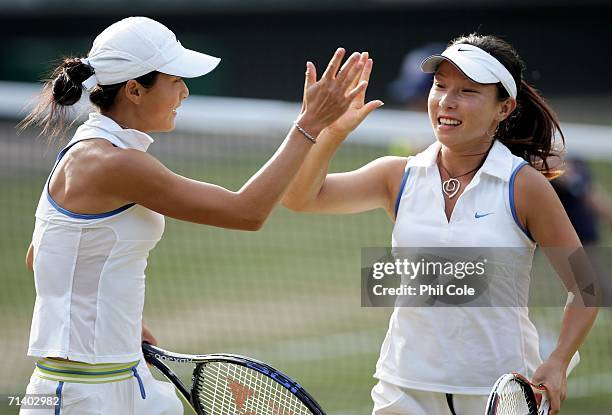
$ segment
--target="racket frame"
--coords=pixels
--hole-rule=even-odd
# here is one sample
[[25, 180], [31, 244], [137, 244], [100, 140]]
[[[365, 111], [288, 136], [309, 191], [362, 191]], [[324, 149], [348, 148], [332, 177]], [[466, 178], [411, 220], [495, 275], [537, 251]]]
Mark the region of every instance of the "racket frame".
[[[299, 384], [286, 375], [267, 364], [258, 360], [240, 355], [223, 353], [202, 355], [191, 355], [171, 352], [143, 341], [142, 347], [145, 360], [153, 365], [171, 381], [192, 407], [198, 414], [203, 409], [195, 396], [196, 388], [193, 381], [201, 366], [215, 362], [229, 363], [239, 365], [256, 371], [273, 380], [288, 390], [295, 396], [315, 415], [325, 415], [324, 411], [314, 398]], [[196, 364], [193, 373], [191, 390], [187, 388], [173, 371], [163, 361], [186, 364]]]
[[[493, 402], [494, 396], [494, 392], [499, 388], [499, 384], [505, 377], [513, 377], [518, 378], [532, 386], [532, 390], [535, 400], [535, 393], [542, 394], [542, 398], [539, 407], [537, 411], [537, 415], [548, 415], [550, 408], [550, 403], [545, 385], [536, 385], [530, 382], [529, 380], [519, 373], [514, 372], [512, 373], [502, 375], [495, 383], [490, 394], [487, 402], [487, 406], [485, 411], [485, 415], [495, 414], [495, 412], [491, 412], [491, 405], [496, 404]], [[572, 357], [566, 371], [566, 377], [569, 377], [570, 374], [580, 361], [579, 353], [577, 351]]]
[[527, 379], [519, 373], [514, 372], [503, 375], [497, 379], [489, 396], [485, 412], [485, 415], [496, 415], [500, 397], [498, 391], [503, 389], [509, 382], [515, 382], [519, 384], [524, 393], [526, 402], [528, 406], [534, 408], [530, 413], [524, 415], [538, 415], [538, 405], [536, 400], [535, 393], [543, 393], [546, 389], [542, 386], [538, 386], [534, 385]]

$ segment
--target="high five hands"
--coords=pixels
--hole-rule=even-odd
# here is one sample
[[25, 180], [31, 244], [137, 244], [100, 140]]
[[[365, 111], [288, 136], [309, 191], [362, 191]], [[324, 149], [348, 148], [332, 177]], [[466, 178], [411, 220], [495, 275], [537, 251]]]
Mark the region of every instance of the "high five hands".
[[357, 127], [370, 112], [383, 105], [382, 101], [376, 100], [365, 103], [365, 95], [373, 64], [367, 53], [353, 53], [340, 68], [345, 52], [344, 48], [338, 48], [334, 54], [321, 78], [317, 82], [317, 72], [313, 62], [307, 62], [302, 109], [298, 121], [301, 124], [307, 125], [310, 130], [311, 134], [318, 135], [325, 128], [331, 135], [344, 137]]
[[[326, 135], [340, 139], [346, 138], [352, 131], [356, 129], [367, 116], [376, 109], [384, 105], [383, 101], [379, 100], [373, 100], [366, 103], [366, 87], [358, 92], [345, 113], [340, 117], [326, 129]], [[354, 86], [364, 82], [368, 85], [373, 65], [373, 60], [369, 58], [368, 52], [363, 52], [360, 56], [360, 60], [364, 65], [360, 75], [354, 79]]]

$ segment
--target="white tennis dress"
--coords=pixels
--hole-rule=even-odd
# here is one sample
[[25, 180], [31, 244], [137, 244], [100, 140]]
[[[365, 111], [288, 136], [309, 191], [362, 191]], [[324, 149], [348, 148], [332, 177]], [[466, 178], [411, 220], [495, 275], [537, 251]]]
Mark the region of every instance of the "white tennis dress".
[[[136, 413], [169, 414], [182, 413], [182, 405], [167, 382], [155, 382], [141, 358], [141, 330], [145, 291], [145, 270], [149, 253], [160, 239], [164, 230], [164, 216], [149, 209], [132, 203], [110, 212], [95, 214], [79, 214], [71, 212], [58, 205], [51, 197], [48, 190], [50, 179], [61, 158], [78, 142], [92, 138], [105, 139], [117, 147], [145, 151], [154, 140], [143, 132], [122, 128], [111, 119], [98, 113], [92, 113], [61, 152], [47, 181], [38, 204], [33, 240], [36, 299], [31, 328], [28, 355], [40, 358], [28, 387], [28, 393], [50, 393], [62, 397], [61, 414], [79, 413], [124, 414]], [[58, 357], [81, 363], [62, 363], [45, 357]], [[59, 407], [48, 413], [60, 414]], [[134, 393], [138, 393], [138, 400], [134, 400]], [[162, 394], [165, 404], [158, 399]], [[33, 410], [38, 415], [45, 413]]]
[[[375, 377], [398, 387], [449, 394], [486, 395], [497, 378], [504, 373], [515, 370], [530, 377], [542, 362], [538, 350], [538, 334], [528, 315], [527, 307], [493, 307], [396, 307], [391, 317], [387, 334], [382, 346]], [[459, 198], [449, 222], [446, 217], [440, 175], [435, 161], [442, 145], [437, 142], [421, 153], [408, 159], [392, 237], [392, 247], [514, 247], [513, 270], [518, 289], [522, 292], [528, 290], [531, 266], [536, 245], [516, 219], [513, 191], [515, 175], [526, 162], [513, 154], [500, 141], [495, 141], [484, 163]]]

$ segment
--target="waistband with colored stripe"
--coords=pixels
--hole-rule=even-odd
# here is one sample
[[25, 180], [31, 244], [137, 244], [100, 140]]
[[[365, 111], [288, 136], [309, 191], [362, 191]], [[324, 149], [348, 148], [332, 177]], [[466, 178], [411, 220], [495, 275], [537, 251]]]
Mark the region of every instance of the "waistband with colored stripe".
[[128, 379], [136, 375], [136, 367], [140, 361], [125, 363], [92, 364], [43, 358], [37, 361], [34, 372], [38, 377], [49, 380], [79, 383], [103, 383], [114, 382]]

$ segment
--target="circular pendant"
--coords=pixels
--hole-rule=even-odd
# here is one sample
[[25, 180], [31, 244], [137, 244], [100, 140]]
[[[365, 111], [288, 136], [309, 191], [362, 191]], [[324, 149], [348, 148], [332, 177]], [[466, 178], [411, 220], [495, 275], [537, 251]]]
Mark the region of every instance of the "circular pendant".
[[442, 187], [443, 191], [448, 197], [449, 199], [454, 197], [458, 192], [460, 190], [461, 184], [459, 180], [454, 178], [450, 178], [442, 183]]

